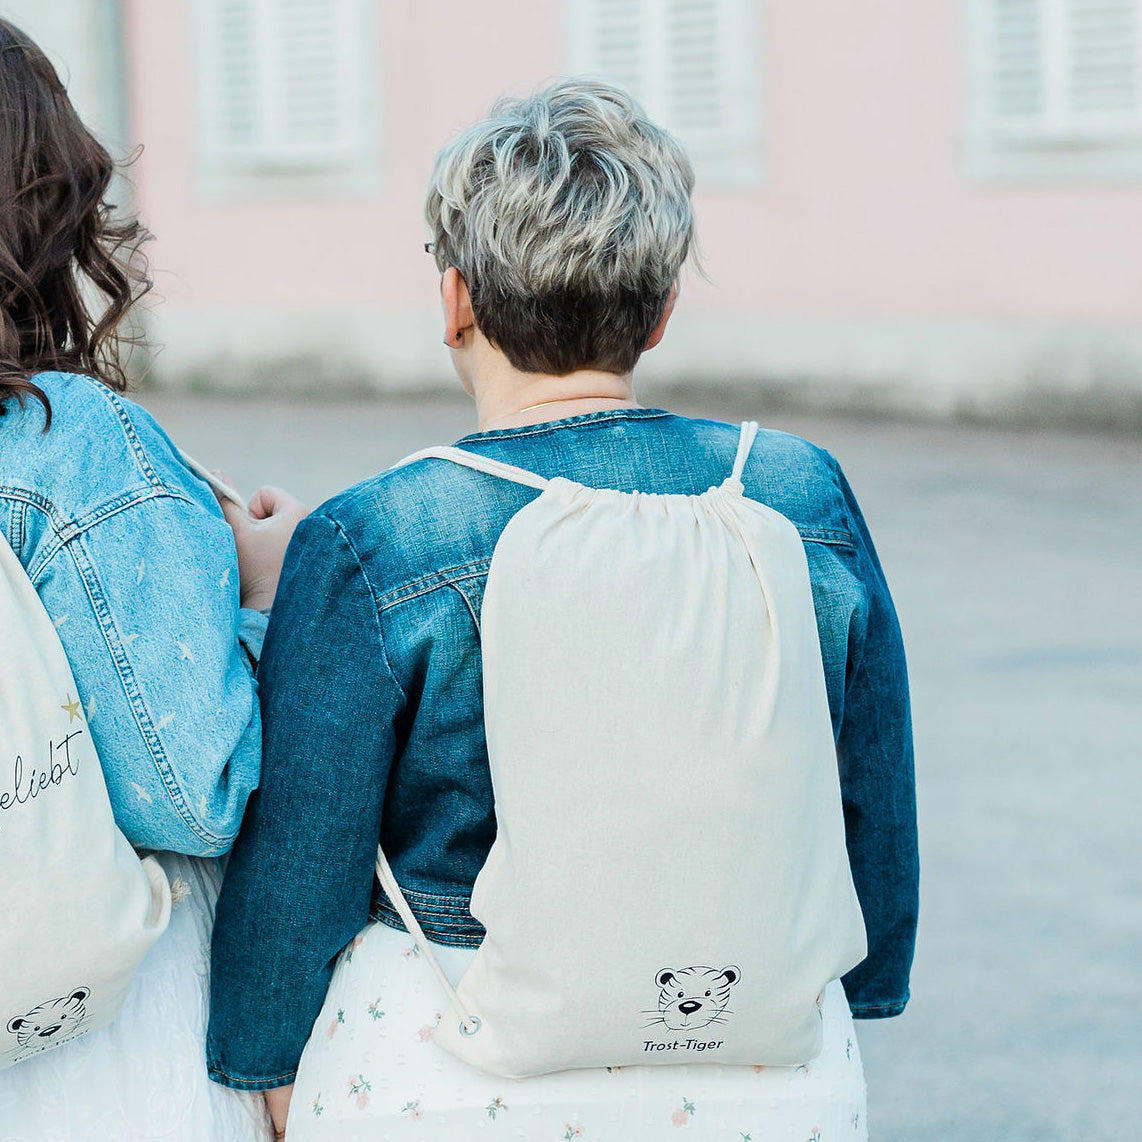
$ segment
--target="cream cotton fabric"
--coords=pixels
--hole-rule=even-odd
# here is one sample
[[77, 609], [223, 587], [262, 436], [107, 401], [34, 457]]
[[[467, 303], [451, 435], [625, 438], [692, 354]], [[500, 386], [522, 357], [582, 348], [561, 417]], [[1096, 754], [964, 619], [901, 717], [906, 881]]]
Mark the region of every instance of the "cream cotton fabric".
[[[503, 530], [492, 561], [481, 613], [485, 717], [498, 835], [473, 890], [471, 911], [488, 932], [433, 1036], [435, 1043], [475, 1067], [508, 1078], [599, 1066], [690, 1063], [798, 1065], [821, 1051], [824, 989], [865, 956], [864, 928], [847, 858], [835, 752], [805, 553], [796, 528], [780, 514], [744, 496], [740, 477], [757, 425], [746, 424], [732, 474], [701, 496], [625, 493], [540, 477], [458, 449], [436, 449], [409, 459], [435, 456], [543, 489]], [[380, 853], [377, 874], [407, 924], [416, 926]]]
[[0, 869], [0, 912], [5, 918], [0, 934], [0, 1068], [29, 1059], [109, 1023], [120, 1010], [136, 968], [169, 923], [171, 894], [162, 868], [153, 858], [139, 859], [115, 823], [101, 769], [70, 667], [51, 620], [8, 541], [0, 534]]

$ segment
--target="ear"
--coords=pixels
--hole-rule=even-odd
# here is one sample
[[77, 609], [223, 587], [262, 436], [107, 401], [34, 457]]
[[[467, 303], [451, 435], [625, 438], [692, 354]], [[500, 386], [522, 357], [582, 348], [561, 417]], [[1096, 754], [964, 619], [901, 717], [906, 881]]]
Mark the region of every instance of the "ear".
[[17, 1017], [10, 1020], [7, 1025], [7, 1030], [11, 1033], [17, 1033], [20, 1029], [27, 1021], [25, 1017]]
[[721, 976], [725, 978], [727, 985], [731, 986], [740, 980], [741, 976], [740, 968], [733, 966], [728, 966], [722, 969]]
[[79, 1003], [84, 1001], [90, 996], [90, 989], [85, 987], [80, 987], [73, 991], [69, 997], [69, 1000]]
[[450, 267], [444, 272], [441, 282], [441, 292], [445, 321], [444, 343], [450, 348], [458, 349], [463, 347], [467, 333], [475, 328], [475, 322], [470, 295], [465, 279], [456, 267]]
[[673, 312], [678, 292], [676, 283], [669, 291], [661, 318], [651, 333], [645, 346], [644, 351], [654, 348], [663, 338], [667, 324]]
[[663, 969], [656, 975], [656, 983], [661, 988], [666, 987], [675, 977], [672, 969]]

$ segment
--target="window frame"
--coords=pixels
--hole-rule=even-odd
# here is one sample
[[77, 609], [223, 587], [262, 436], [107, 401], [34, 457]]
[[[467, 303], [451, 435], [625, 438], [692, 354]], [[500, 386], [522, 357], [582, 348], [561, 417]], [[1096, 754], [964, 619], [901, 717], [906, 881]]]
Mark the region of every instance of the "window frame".
[[965, 0], [962, 45], [963, 122], [962, 149], [967, 175], [980, 181], [1021, 183], [1124, 182], [1142, 180], [1142, 3], [1139, 3], [1138, 54], [1139, 94], [1132, 125], [1124, 127], [1118, 113], [1099, 119], [1093, 114], [1085, 120], [1065, 106], [1066, 34], [1062, 18], [1064, 0], [1037, 0], [1047, 11], [1042, 111], [1022, 124], [1015, 119], [1004, 121], [995, 113], [993, 102], [993, 23], [996, 0]]
[[[250, 153], [223, 138], [219, 125], [222, 97], [217, 58], [206, 55], [217, 32], [212, 22], [217, 19], [220, 0], [192, 0], [192, 74], [195, 87], [197, 180], [200, 191], [209, 198], [291, 197], [301, 195], [369, 194], [377, 192], [380, 172], [379, 62], [380, 51], [376, 5], [367, 0], [339, 0], [357, 36], [346, 32], [344, 50], [354, 57], [353, 71], [337, 74], [350, 85], [341, 95], [354, 120], [347, 140], [324, 149], [316, 145], [308, 155], [302, 147], [292, 149], [275, 145], [274, 140]], [[267, 38], [254, 33], [255, 50], [261, 54], [266, 75]], [[255, 103], [273, 98], [263, 89], [255, 93]], [[255, 7], [262, 7], [266, 0], [250, 0]]]
[[[683, 129], [676, 129], [664, 112], [665, 90], [661, 74], [653, 75], [647, 85], [650, 95], [644, 94], [648, 116], [680, 136], [694, 165], [698, 184], [702, 188], [730, 189], [760, 185], [764, 177], [763, 154], [764, 0], [719, 0], [736, 9], [731, 27], [722, 30], [720, 48], [731, 53], [730, 82], [739, 92], [733, 104], [738, 118], [725, 134], [736, 138], [715, 138], [706, 144]], [[593, 0], [564, 0], [565, 70], [571, 74], [606, 78], [599, 69], [590, 67]], [[664, 72], [665, 28], [657, 22], [643, 30], [651, 51], [658, 55], [657, 72]], [[643, 10], [668, 7], [665, 0], [637, 0]]]

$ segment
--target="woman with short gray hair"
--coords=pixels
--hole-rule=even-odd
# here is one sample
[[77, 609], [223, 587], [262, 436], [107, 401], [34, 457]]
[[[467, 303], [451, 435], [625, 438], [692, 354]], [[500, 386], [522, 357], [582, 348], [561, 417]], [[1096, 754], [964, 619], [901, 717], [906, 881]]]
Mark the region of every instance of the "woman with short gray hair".
[[[664, 335], [693, 238], [692, 169], [680, 145], [616, 87], [574, 78], [497, 106], [439, 153], [425, 208], [441, 282], [444, 340], [461, 383], [475, 401], [478, 430], [457, 443], [477, 470], [424, 457], [391, 469], [331, 499], [300, 525], [287, 555], [259, 673], [266, 741], [262, 785], [251, 801], [220, 898], [215, 938], [209, 1065], [216, 1082], [265, 1092], [282, 1130], [296, 1078], [289, 1137], [458, 1139], [507, 1122], [517, 1138], [656, 1139], [685, 1124], [704, 1137], [866, 1138], [864, 1083], [851, 1019], [899, 1015], [906, 1002], [915, 931], [917, 866], [911, 733], [902, 643], [891, 599], [857, 503], [833, 457], [803, 440], [765, 429], [740, 448], [737, 427], [641, 406], [632, 387], [635, 364]], [[472, 888], [498, 833], [484, 722], [481, 613], [492, 555], [505, 528], [536, 492], [485, 473], [527, 470], [541, 483], [558, 475], [590, 487], [695, 498], [727, 477], [736, 453], [743, 494], [792, 521], [805, 549], [840, 777], [846, 846], [867, 936], [868, 956], [822, 994], [824, 1049], [802, 1067], [658, 1066], [578, 1070], [518, 1080], [484, 1075], [431, 1046], [443, 1003], [425, 959], [458, 979], [485, 935], [471, 908]], [[705, 997], [724, 1006], [741, 973], [729, 967], [662, 970], [660, 1005], [707, 972]], [[379, 839], [400, 891], [384, 893], [373, 879]], [[400, 918], [422, 931], [423, 946], [406, 934]], [[761, 874], [745, 867], [742, 892]]]

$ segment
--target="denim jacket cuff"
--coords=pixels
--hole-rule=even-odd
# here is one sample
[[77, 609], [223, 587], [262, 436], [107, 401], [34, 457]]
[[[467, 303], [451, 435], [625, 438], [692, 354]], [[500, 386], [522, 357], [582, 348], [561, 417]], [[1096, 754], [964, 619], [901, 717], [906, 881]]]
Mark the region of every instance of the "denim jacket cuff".
[[208, 1073], [211, 1080], [219, 1085], [233, 1089], [247, 1091], [264, 1091], [289, 1085], [295, 1081], [297, 1072], [294, 1070], [288, 1073], [267, 1078], [241, 1078], [230, 1074], [211, 1062], [208, 1066]]
[[895, 1017], [903, 1013], [906, 1007], [909, 997], [905, 996], [903, 1000], [896, 1002], [877, 1004], [862, 1004], [850, 1005], [850, 1009], [853, 1019], [881, 1019]]
[[239, 608], [238, 639], [250, 660], [252, 668], [256, 669], [261, 657], [268, 620], [268, 614], [247, 608]]

